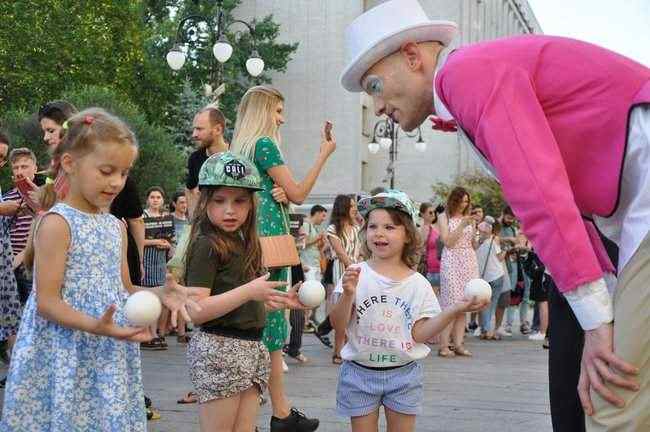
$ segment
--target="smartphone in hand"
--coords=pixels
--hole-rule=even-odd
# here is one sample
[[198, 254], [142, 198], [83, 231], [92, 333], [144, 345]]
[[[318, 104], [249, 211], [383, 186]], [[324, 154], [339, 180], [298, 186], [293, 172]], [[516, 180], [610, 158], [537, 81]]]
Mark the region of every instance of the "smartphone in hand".
[[328, 121], [326, 121], [324, 126], [324, 130], [325, 138], [327, 141], [331, 141], [332, 139], [331, 133], [333, 126], [332, 122]]

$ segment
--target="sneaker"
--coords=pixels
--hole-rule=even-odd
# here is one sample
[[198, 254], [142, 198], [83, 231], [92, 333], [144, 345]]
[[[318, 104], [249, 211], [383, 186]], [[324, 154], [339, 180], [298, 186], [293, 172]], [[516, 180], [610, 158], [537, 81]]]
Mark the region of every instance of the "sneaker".
[[315, 326], [314, 325], [312, 321], [310, 321], [306, 323], [303, 329], [303, 332], [306, 333], [313, 333], [315, 332], [317, 327]]
[[478, 323], [474, 322], [470, 322], [469, 326], [468, 324], [468, 328], [471, 332], [472, 331], [476, 330], [479, 326], [478, 327]]
[[282, 364], [283, 372], [287, 373], [289, 369], [285, 361], [284, 360], [283, 358], [282, 360]]
[[504, 327], [504, 331], [510, 335], [512, 335], [512, 325], [510, 324], [506, 324], [505, 329]]
[[474, 330], [473, 336], [478, 337], [480, 337], [482, 333], [481, 329], [482, 328], [478, 327]]
[[545, 340], [545, 335], [541, 333], [537, 332], [539, 333], [534, 333], [529, 335], [528, 338], [529, 340], [536, 341], [541, 341]]
[[331, 341], [328, 336], [324, 335], [321, 335], [317, 330], [314, 334], [319, 340], [322, 344], [331, 349], [333, 349], [333, 345]]
[[508, 330], [507, 326], [506, 328], [499, 328], [496, 333], [501, 336], [506, 337], [512, 337], [512, 332]]
[[520, 326], [520, 330], [521, 334], [526, 335], [530, 334], [531, 332], [531, 330], [527, 322], [525, 322]]
[[275, 416], [271, 417], [270, 426], [270, 432], [313, 432], [319, 427], [319, 420], [307, 418], [303, 413], [292, 407], [290, 414], [286, 418], [280, 419]]

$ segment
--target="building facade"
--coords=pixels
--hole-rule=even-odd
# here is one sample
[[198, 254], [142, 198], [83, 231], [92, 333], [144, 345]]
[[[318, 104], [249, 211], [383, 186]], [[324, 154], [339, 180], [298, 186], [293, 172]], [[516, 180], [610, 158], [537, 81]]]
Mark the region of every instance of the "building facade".
[[[338, 146], [308, 199], [308, 203], [331, 203], [337, 194], [368, 191], [377, 186], [389, 186], [389, 151], [381, 149], [374, 155], [368, 149], [376, 122], [381, 119], [375, 117], [371, 99], [364, 95], [347, 93], [339, 84], [339, 76], [345, 65], [344, 34], [346, 26], [360, 14], [382, 2], [382, 0], [243, 0], [234, 15], [248, 19], [273, 14], [274, 20], [281, 25], [280, 41], [299, 42], [299, 46], [285, 73], [273, 77], [273, 83], [285, 96], [285, 124], [282, 130], [282, 149], [288, 164], [298, 179], [304, 177], [316, 158], [320, 143], [320, 131], [325, 120], [333, 121]], [[418, 201], [428, 200], [432, 194], [431, 186], [438, 181], [450, 182], [459, 174], [478, 169], [479, 165], [457, 134], [435, 132], [427, 122], [420, 127], [426, 147], [423, 152], [417, 151], [414, 140], [398, 133], [396, 160], [393, 166], [395, 187], [405, 191]], [[512, 35], [542, 32], [526, 0], [419, 0], [430, 18], [455, 21], [459, 25], [460, 35], [453, 44], [457, 46]]]

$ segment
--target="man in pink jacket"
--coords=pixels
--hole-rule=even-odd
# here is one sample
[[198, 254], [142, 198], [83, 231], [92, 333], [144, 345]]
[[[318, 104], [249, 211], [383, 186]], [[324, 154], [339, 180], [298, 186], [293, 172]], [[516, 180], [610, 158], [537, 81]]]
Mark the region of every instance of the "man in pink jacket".
[[[348, 27], [346, 39], [349, 61], [340, 80], [348, 91], [368, 93], [373, 98], [377, 115], [387, 114], [407, 132], [417, 127], [431, 115], [436, 115], [438, 124], [453, 121], [469, 140], [478, 158], [500, 181], [505, 195], [540, 257], [544, 261], [584, 332], [584, 337], [578, 391], [590, 431], [620, 430], [631, 431], [650, 430], [650, 235], [650, 70], [634, 61], [599, 47], [571, 39], [532, 35], [497, 40], [451, 50], [445, 49], [457, 32], [455, 23], [429, 20], [416, 0], [390, 0], [362, 14]], [[604, 252], [599, 232], [619, 247], [617, 270]], [[563, 423], [553, 412], [554, 425]]]

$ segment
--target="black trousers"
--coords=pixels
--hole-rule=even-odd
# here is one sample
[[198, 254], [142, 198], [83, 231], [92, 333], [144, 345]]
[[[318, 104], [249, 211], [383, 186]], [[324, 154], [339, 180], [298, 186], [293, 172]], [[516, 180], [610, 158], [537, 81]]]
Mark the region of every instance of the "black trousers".
[[[289, 355], [294, 357], [299, 355], [302, 344], [302, 340], [305, 322], [304, 310], [290, 310], [289, 321], [291, 328], [289, 342], [287, 348], [287, 352]], [[304, 282], [304, 273], [301, 264], [292, 267], [292, 284], [295, 284], [299, 282]]]
[[581, 359], [584, 343], [584, 333], [564, 296], [558, 290], [555, 284], [551, 282], [549, 292], [549, 379], [549, 389], [553, 432], [585, 432], [584, 412], [579, 399], [577, 388], [579, 379]]

